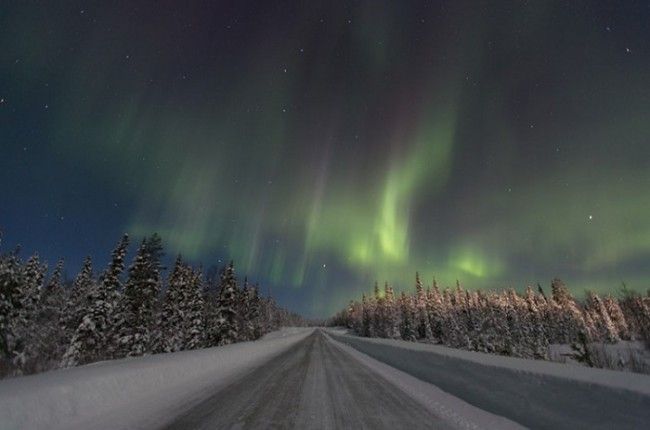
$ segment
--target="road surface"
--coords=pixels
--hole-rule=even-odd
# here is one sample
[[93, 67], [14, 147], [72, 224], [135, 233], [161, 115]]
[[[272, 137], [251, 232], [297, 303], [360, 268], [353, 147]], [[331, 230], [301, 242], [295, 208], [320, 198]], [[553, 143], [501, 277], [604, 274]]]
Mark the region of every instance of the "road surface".
[[370, 370], [354, 358], [334, 345], [319, 329], [312, 334], [267, 364], [227, 387], [219, 390], [192, 407], [167, 425], [164, 429], [337, 429], [341, 428], [366, 429], [449, 429], [448, 425], [384, 379], [381, 375]]
[[[650, 429], [650, 396], [636, 392], [569, 379], [519, 371], [502, 367], [494, 367], [442, 355], [404, 349], [396, 345], [375, 343], [355, 336], [343, 336], [332, 334], [333, 339], [342, 342], [379, 361], [437, 387], [450, 394], [467, 402], [480, 409], [511, 420], [529, 428], [554, 430], [561, 429], [617, 430], [630, 429]], [[647, 379], [647, 375], [637, 375], [641, 379]], [[617, 377], [613, 371], [610, 377]]]

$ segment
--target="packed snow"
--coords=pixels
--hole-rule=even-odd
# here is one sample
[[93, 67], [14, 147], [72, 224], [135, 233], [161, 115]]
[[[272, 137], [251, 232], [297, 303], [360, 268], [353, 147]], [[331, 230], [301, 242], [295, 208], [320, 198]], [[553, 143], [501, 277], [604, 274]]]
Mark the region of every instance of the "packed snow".
[[241, 376], [288, 349], [309, 335], [314, 329], [303, 328], [299, 329], [292, 328], [269, 335], [266, 339], [229, 345], [220, 347], [96, 363], [78, 367], [0, 381], [0, 414], [3, 430], [22, 429], [128, 429], [153, 427], [190, 406], [204, 395], [232, 382]]

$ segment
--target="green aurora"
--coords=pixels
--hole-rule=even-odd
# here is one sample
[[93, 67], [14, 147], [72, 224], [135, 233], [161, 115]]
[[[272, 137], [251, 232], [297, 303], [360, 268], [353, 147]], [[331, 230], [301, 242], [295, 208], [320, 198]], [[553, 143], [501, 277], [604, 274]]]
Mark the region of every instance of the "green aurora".
[[[179, 252], [197, 263], [212, 264], [219, 259], [234, 259], [239, 272], [272, 287], [281, 301], [308, 315], [328, 316], [380, 280], [409, 289], [418, 270], [429, 284], [434, 276], [445, 286], [459, 280], [468, 288], [523, 287], [560, 276], [579, 294], [586, 289], [615, 292], [622, 281], [639, 290], [650, 286], [650, 37], [642, 19], [648, 12], [611, 2], [592, 8], [589, 2], [485, 2], [471, 9], [458, 2], [381, 2], [268, 4], [264, 2], [241, 2], [170, 8], [169, 14], [140, 2], [125, 2], [111, 9], [99, 4], [87, 8], [17, 5], [2, 14], [3, 69], [1, 79], [3, 146], [10, 147], [2, 179], [25, 183], [67, 208], [85, 207], [76, 222], [90, 224], [107, 196], [118, 196], [123, 203], [108, 223], [135, 236], [160, 232], [170, 253]], [[36, 166], [15, 167], [23, 147], [38, 152], [62, 179], [55, 187], [29, 175]], [[87, 180], [97, 191], [80, 199], [68, 192]], [[23, 225], [8, 214], [5, 228], [28, 237]], [[71, 235], [56, 250], [83, 245]], [[38, 128], [38, 138], [20, 130]]]

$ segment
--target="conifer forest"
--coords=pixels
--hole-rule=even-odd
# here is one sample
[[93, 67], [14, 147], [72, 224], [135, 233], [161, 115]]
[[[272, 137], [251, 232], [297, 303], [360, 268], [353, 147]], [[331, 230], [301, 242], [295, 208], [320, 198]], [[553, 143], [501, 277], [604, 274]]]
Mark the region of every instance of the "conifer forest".
[[[560, 279], [553, 279], [548, 294], [539, 284], [535, 290], [529, 286], [522, 295], [511, 289], [500, 291], [466, 290], [457, 282], [455, 288], [440, 288], [434, 279], [431, 287], [425, 287], [416, 273], [415, 290], [411, 295], [404, 292], [397, 296], [387, 282], [382, 290], [375, 282], [374, 294], [362, 297], [361, 301], [351, 301], [348, 308], [337, 314], [330, 324], [346, 326], [361, 336], [418, 341], [441, 344], [454, 348], [533, 359], [549, 359], [549, 344], [570, 344], [575, 352], [571, 355], [591, 366], [597, 365], [590, 354], [590, 344], [599, 343], [614, 344], [622, 340], [641, 340], [650, 349], [650, 296], [631, 292], [623, 286], [620, 299], [609, 295], [602, 297], [592, 292], [588, 292], [584, 301], [577, 301]], [[642, 370], [650, 372], [646, 365]]]
[[51, 271], [36, 253], [24, 260], [19, 249], [0, 253], [0, 376], [20, 375], [114, 359], [211, 347], [258, 339], [265, 334], [282, 326], [304, 324], [302, 318], [279, 307], [272, 298], [263, 296], [258, 285], [238, 280], [233, 263], [227, 264], [213, 279], [207, 279], [201, 269], [191, 267], [179, 254], [165, 280], [161, 263], [163, 249], [160, 237], [155, 234], [142, 240], [129, 264], [127, 259], [128, 235], [123, 236], [112, 253], [110, 263], [107, 268], [94, 269], [92, 258], [87, 257], [80, 272], [69, 283], [63, 278], [64, 262], [60, 260]]

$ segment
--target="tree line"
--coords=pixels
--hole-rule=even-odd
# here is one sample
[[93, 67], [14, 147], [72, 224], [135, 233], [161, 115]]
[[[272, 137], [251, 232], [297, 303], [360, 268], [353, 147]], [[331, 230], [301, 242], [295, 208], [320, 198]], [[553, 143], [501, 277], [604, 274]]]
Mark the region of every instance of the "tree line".
[[621, 299], [589, 292], [584, 302], [577, 302], [560, 279], [552, 280], [550, 297], [539, 284], [536, 292], [531, 286], [522, 295], [511, 289], [500, 291], [466, 290], [457, 282], [455, 289], [440, 289], [435, 279], [431, 287], [425, 288], [417, 273], [414, 294], [403, 293], [396, 297], [393, 288], [386, 283], [382, 291], [376, 282], [372, 296], [363, 295], [361, 301], [353, 301], [330, 322], [334, 325], [346, 326], [362, 336], [430, 342], [463, 349], [527, 358], [548, 359], [548, 344], [572, 344], [576, 349], [590, 342], [614, 343], [620, 340], [642, 340], [650, 348], [650, 291], [644, 296], [624, 289]]
[[163, 281], [161, 258], [163, 254], [161, 238], [156, 233], [142, 241], [129, 267], [124, 267], [129, 239], [125, 234], [112, 253], [108, 267], [96, 277], [91, 257], [87, 257], [71, 284], [65, 282], [63, 275], [63, 261], [59, 261], [48, 277], [47, 265], [35, 254], [23, 262], [18, 249], [0, 254], [0, 376], [27, 374], [63, 367], [77, 366], [97, 361], [209, 347], [256, 339], [284, 325], [303, 325], [304, 321], [298, 316], [279, 307], [271, 297], [261, 297], [258, 286], [249, 285], [246, 279], [240, 286], [232, 262], [222, 269], [217, 277], [206, 280], [201, 269], [192, 267], [179, 256], [175, 261], [167, 280]]

